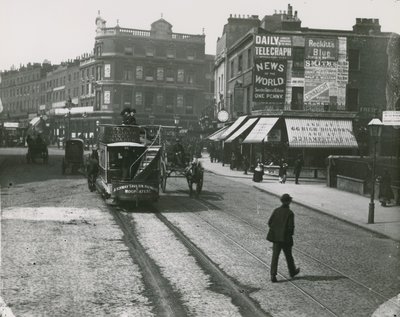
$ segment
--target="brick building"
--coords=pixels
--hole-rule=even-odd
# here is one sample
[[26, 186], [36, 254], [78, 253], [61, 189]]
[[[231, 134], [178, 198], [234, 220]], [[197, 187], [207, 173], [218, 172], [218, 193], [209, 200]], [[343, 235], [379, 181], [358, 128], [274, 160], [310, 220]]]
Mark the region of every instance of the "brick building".
[[[399, 83], [390, 82], [388, 74], [395, 68], [399, 74], [399, 63], [394, 56], [399, 55], [398, 45], [392, 44], [397, 41], [398, 35], [382, 31], [377, 19], [357, 19], [352, 31], [340, 30], [313, 29], [302, 26], [296, 11], [289, 4], [288, 11], [267, 15], [260, 21], [257, 16], [231, 16], [224, 28], [222, 37], [218, 39], [215, 66], [215, 96], [217, 103], [216, 111], [223, 109], [228, 112], [232, 121], [238, 118], [237, 125], [238, 129], [233, 138], [229, 139], [229, 133], [234, 133], [234, 128], [222, 135], [232, 148], [240, 146], [256, 148], [265, 147], [260, 150], [264, 156], [265, 151], [279, 153], [278, 155], [292, 157], [301, 154], [308, 160], [307, 164], [324, 165], [324, 158], [330, 154], [358, 154], [358, 145], [366, 142], [363, 132], [371, 118], [378, 116], [382, 118], [382, 111], [395, 110], [400, 90], [395, 88]], [[381, 147], [381, 153], [394, 154], [398, 150], [386, 144], [395, 130], [391, 127], [385, 127]], [[251, 138], [252, 130], [264, 129], [264, 137], [255, 141]], [[239, 37], [231, 38], [228, 34], [239, 25], [243, 26]], [[262, 117], [271, 119], [262, 119], [264, 126], [256, 123]], [[339, 136], [337, 131], [345, 131], [345, 135]], [[337, 136], [336, 140], [329, 135]], [[252, 118], [252, 122], [245, 125]]]

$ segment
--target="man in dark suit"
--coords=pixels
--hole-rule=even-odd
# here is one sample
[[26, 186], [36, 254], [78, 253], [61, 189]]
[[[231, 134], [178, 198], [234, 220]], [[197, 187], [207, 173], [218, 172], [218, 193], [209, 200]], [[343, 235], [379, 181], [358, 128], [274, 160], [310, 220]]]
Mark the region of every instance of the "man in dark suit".
[[293, 198], [288, 194], [283, 194], [280, 199], [282, 203], [282, 205], [274, 210], [268, 222], [269, 230], [267, 237], [267, 241], [273, 242], [273, 251], [271, 265], [271, 281], [274, 283], [278, 281], [276, 277], [280, 252], [283, 250], [287, 262], [289, 273], [292, 278], [300, 272], [300, 268], [296, 268], [292, 254], [294, 226], [294, 213], [290, 210], [289, 206]]

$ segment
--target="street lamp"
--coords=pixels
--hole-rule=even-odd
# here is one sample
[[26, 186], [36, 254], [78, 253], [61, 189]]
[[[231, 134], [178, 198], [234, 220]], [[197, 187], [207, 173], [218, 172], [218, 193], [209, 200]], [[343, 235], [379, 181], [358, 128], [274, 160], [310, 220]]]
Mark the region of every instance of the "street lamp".
[[179, 130], [179, 126], [180, 120], [179, 116], [175, 116], [174, 119], [175, 129], [176, 137], [178, 136]]
[[64, 108], [68, 109], [68, 113], [65, 115], [68, 119], [68, 135], [67, 139], [70, 139], [71, 133], [71, 125], [70, 127], [71, 119], [71, 108], [72, 108], [74, 104], [72, 102], [71, 98], [69, 97], [65, 104], [65, 106]]
[[376, 147], [378, 142], [381, 135], [383, 123], [377, 118], [373, 118], [368, 124], [368, 127], [371, 139], [373, 143], [373, 154], [372, 171], [372, 175], [371, 184], [372, 184], [370, 201], [369, 206], [368, 220], [368, 224], [370, 224], [374, 223], [374, 212], [375, 206], [374, 202], [375, 190], [375, 180], [376, 158]]

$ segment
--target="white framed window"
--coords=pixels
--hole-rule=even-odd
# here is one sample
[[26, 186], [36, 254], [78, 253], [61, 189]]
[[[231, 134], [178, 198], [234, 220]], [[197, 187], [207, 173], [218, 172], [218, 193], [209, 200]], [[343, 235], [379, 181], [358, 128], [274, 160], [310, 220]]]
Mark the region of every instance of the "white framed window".
[[136, 92], [135, 95], [135, 104], [138, 105], [142, 105], [143, 103], [143, 96], [142, 92]]
[[143, 79], [143, 66], [136, 66], [136, 79]]
[[176, 103], [177, 108], [182, 108], [184, 104], [184, 98], [182, 94], [178, 94], [177, 97], [177, 105]]
[[182, 69], [178, 69], [177, 74], [177, 82], [183, 82], [184, 80], [184, 70]]
[[164, 80], [164, 68], [160, 67], [158, 67], [157, 70], [157, 80], [160, 81]]
[[105, 90], [104, 93], [104, 104], [110, 104], [111, 100], [110, 101], [111, 97], [111, 94], [109, 90]]
[[111, 65], [109, 64], [105, 64], [104, 67], [104, 78], [110, 78], [111, 76]]

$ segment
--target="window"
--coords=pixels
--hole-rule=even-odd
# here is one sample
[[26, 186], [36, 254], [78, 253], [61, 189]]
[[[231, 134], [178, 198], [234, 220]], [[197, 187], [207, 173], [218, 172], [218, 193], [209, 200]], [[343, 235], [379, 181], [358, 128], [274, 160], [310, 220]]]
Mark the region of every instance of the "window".
[[179, 94], [177, 96], [177, 108], [182, 108], [184, 104], [184, 100], [183, 95]]
[[166, 94], [166, 112], [171, 113], [173, 112], [174, 100], [174, 94], [170, 92]]
[[109, 64], [105, 64], [104, 67], [104, 78], [110, 78], [111, 74], [111, 65]]
[[234, 61], [231, 61], [230, 66], [230, 78], [233, 78], [234, 76], [234, 67], [233, 69], [234, 65]]
[[136, 79], [141, 79], [139, 80], [143, 79], [143, 66], [136, 66]]
[[302, 110], [303, 108], [303, 100], [304, 88], [302, 87], [292, 87], [292, 95], [291, 106], [291, 110]]
[[169, 82], [173, 82], [174, 80], [174, 74], [172, 69], [170, 68], [169, 67], [166, 71], [166, 81]]
[[171, 47], [167, 49], [167, 58], [175, 58], [175, 48]]
[[133, 55], [133, 48], [131, 47], [125, 47], [124, 50], [124, 54], [127, 55]]
[[188, 49], [187, 54], [187, 59], [190, 60], [194, 60], [195, 56], [195, 53], [193, 49]]
[[304, 48], [300, 47], [294, 47], [293, 50], [293, 68], [304, 69]]
[[132, 102], [132, 89], [130, 88], [125, 88], [123, 91], [123, 105], [126, 106], [130, 106]]
[[110, 104], [111, 95], [110, 91], [106, 90], [105, 92], [104, 90], [104, 104]]
[[238, 58], [238, 72], [241, 72], [242, 71], [243, 63], [243, 55], [239, 55]]
[[188, 114], [193, 114], [193, 106], [194, 96], [191, 94], [187, 94], [185, 97], [185, 113]]
[[348, 88], [347, 91], [347, 98], [346, 103], [347, 107], [346, 107], [348, 111], [358, 111], [358, 89], [356, 88]]
[[133, 74], [132, 70], [128, 68], [125, 68], [123, 72], [123, 80], [130, 81], [132, 80]]
[[177, 82], [183, 82], [184, 80], [184, 70], [182, 69], [178, 69], [177, 76]]
[[149, 91], [147, 93], [146, 91], [145, 98], [145, 110], [146, 110], [150, 111], [153, 107], [154, 100], [154, 96], [153, 92]]
[[143, 97], [142, 92], [136, 92], [135, 95], [135, 103], [137, 106], [141, 106], [143, 103]]
[[146, 56], [154, 56], [154, 51], [156, 50], [152, 47], [147, 47], [146, 50]]
[[157, 107], [162, 107], [163, 103], [163, 95], [160, 93], [158, 93], [156, 97], [156, 103]]
[[189, 84], [193, 84], [194, 82], [194, 72], [190, 71], [188, 72], [187, 73], [187, 83]]
[[101, 56], [102, 54], [102, 47], [101, 45], [97, 45], [95, 48], [95, 55], [97, 56]]
[[359, 50], [355, 49], [349, 49], [348, 53], [349, 69], [350, 70], [359, 70], [360, 68], [360, 61]]
[[148, 81], [153, 81], [154, 79], [154, 69], [151, 67], [146, 67], [145, 72], [145, 80]]
[[160, 67], [158, 67], [157, 70], [157, 80], [160, 81], [164, 80], [164, 68]]

